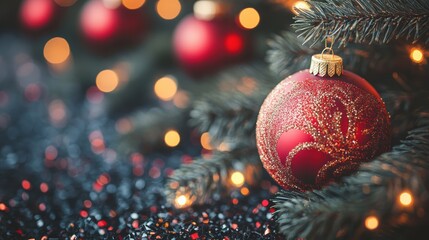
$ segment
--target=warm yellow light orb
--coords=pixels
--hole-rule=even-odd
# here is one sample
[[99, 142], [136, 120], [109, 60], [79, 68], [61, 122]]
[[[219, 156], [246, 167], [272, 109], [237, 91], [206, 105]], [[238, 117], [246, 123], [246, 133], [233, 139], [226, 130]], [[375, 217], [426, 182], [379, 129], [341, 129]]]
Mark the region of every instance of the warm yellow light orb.
[[417, 48], [415, 48], [411, 50], [410, 57], [412, 61], [416, 63], [420, 63], [423, 62], [424, 58], [424, 55], [422, 50]]
[[402, 192], [399, 196], [399, 201], [402, 205], [407, 206], [411, 205], [413, 201], [413, 197], [412, 196], [409, 192], [406, 191]]
[[43, 51], [45, 59], [50, 63], [53, 64], [60, 64], [66, 61], [68, 58], [70, 54], [70, 48], [68, 42], [63, 38], [59, 37], [55, 37], [46, 42], [46, 43], [44, 47], [44, 51]]
[[365, 220], [365, 227], [370, 230], [373, 230], [377, 228], [379, 224], [379, 221], [377, 217], [373, 216], [368, 216]]
[[114, 91], [117, 87], [119, 83], [119, 78], [117, 74], [113, 70], [107, 69], [108, 70], [104, 70], [99, 73], [96, 78], [96, 85], [99, 90], [106, 93]]
[[211, 139], [210, 141], [210, 136], [208, 132], [206, 132], [202, 134], [200, 140], [201, 144], [204, 149], [211, 150], [213, 149], [210, 143]]
[[170, 147], [174, 147], [178, 145], [180, 142], [180, 136], [178, 132], [174, 130], [170, 130], [166, 132], [164, 138], [165, 144]]
[[307, 2], [303, 1], [297, 1], [297, 2], [293, 4], [292, 11], [294, 14], [298, 14], [299, 13], [295, 10], [297, 9], [304, 10], [308, 10], [310, 9], [310, 5]]
[[157, 97], [164, 101], [168, 101], [172, 99], [175, 95], [177, 91], [177, 84], [175, 80], [171, 77], [169, 76], [165, 76], [167, 77], [163, 77], [156, 81], [155, 85], [154, 86], [154, 91]]
[[243, 28], [250, 29], [257, 27], [260, 21], [260, 17], [258, 12], [253, 8], [244, 8], [239, 14], [239, 20], [240, 24]]
[[122, 0], [122, 5], [126, 8], [132, 10], [139, 9], [145, 2], [145, 0]]
[[179, 14], [181, 10], [181, 5], [179, 1], [177, 0], [159, 0], [156, 5], [156, 10], [160, 17], [166, 20], [171, 20], [177, 17]]
[[239, 171], [235, 171], [231, 176], [231, 181], [235, 186], [240, 187], [244, 184], [245, 178], [244, 180], [244, 175], [240, 172]]

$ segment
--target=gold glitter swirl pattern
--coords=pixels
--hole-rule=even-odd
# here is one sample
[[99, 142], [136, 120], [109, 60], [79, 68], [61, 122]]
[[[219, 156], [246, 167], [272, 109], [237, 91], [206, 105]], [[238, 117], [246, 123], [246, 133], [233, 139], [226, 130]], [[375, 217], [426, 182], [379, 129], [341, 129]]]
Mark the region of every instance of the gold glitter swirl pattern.
[[[305, 190], [319, 188], [327, 184], [355, 171], [361, 162], [368, 161], [380, 154], [390, 149], [390, 120], [383, 101], [363, 89], [345, 81], [337, 80], [322, 80], [312, 77], [296, 80], [291, 76], [278, 84], [268, 96], [262, 106], [258, 118], [256, 130], [257, 144], [261, 160], [265, 168], [278, 183], [286, 188]], [[295, 155], [301, 151], [309, 149], [317, 150], [329, 155], [333, 159], [323, 165], [317, 174], [314, 185], [305, 183], [293, 175], [291, 165]], [[301, 130], [313, 137], [314, 142], [303, 142], [294, 147], [288, 154], [284, 165], [282, 164], [277, 152], [277, 145], [281, 135], [290, 130]]]

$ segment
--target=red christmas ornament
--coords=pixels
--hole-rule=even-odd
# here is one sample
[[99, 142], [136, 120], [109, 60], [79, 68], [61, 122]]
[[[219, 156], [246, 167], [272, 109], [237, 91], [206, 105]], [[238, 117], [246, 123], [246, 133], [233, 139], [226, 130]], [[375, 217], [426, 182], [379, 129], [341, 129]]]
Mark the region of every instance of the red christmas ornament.
[[109, 8], [105, 6], [101, 0], [90, 0], [83, 7], [80, 17], [80, 24], [82, 33], [86, 41], [96, 50], [100, 50], [104, 51], [107, 48], [122, 46], [126, 46], [131, 43], [137, 43], [141, 40], [145, 27], [145, 20], [142, 14], [139, 10], [129, 10], [122, 6], [115, 8]]
[[[194, 8], [195, 16], [189, 16], [183, 19], [178, 25], [174, 33], [173, 40], [173, 45], [175, 53], [182, 67], [191, 75], [198, 76], [213, 72], [228, 65], [245, 59], [248, 54], [249, 44], [248, 38], [243, 30], [236, 25], [233, 19], [228, 18], [219, 13], [215, 16], [211, 15], [207, 17], [206, 13], [201, 11], [206, 9]], [[214, 2], [211, 4], [219, 4]]]
[[259, 113], [256, 130], [257, 144], [263, 165], [270, 174], [283, 188], [303, 190], [317, 189], [344, 176], [355, 172], [361, 163], [372, 159], [390, 148], [390, 119], [384, 104], [376, 90], [366, 80], [351, 72], [342, 70], [342, 59], [336, 55], [326, 56], [320, 55], [313, 56], [311, 70], [304, 70], [290, 76], [278, 84], [266, 98]]
[[19, 14], [22, 25], [28, 30], [34, 32], [44, 30], [50, 27], [55, 24], [55, 21], [59, 15], [59, 6], [52, 0], [24, 0], [21, 5]]

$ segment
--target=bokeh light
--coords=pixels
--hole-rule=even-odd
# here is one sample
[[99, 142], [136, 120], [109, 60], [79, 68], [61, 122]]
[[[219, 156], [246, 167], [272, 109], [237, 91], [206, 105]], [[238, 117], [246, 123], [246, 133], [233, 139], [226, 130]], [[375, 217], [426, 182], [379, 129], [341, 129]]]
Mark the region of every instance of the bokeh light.
[[256, 9], [252, 8], [244, 8], [239, 14], [239, 22], [242, 27], [246, 29], [252, 29], [258, 26], [259, 22], [260, 22], [260, 18], [259, 14]]
[[39, 30], [46, 27], [51, 24], [55, 14], [55, 6], [51, 0], [27, 0], [22, 2], [22, 5], [20, 11], [20, 19], [24, 26], [32, 30]]
[[402, 192], [399, 196], [399, 201], [403, 206], [407, 206], [411, 205], [413, 201], [413, 197], [412, 196], [408, 191], [406, 191]]
[[200, 0], [195, 2], [193, 7], [194, 13], [195, 16], [200, 19], [208, 20], [212, 20], [221, 9], [220, 10], [221, 5], [214, 1], [206, 0]]
[[159, 0], [156, 5], [156, 10], [160, 17], [166, 20], [171, 20], [177, 17], [179, 14], [181, 10], [181, 5], [179, 1], [177, 0]]
[[379, 221], [377, 217], [375, 216], [368, 216], [365, 220], [365, 227], [370, 230], [373, 230], [377, 228], [379, 224]]
[[99, 73], [96, 78], [96, 85], [99, 90], [106, 93], [114, 91], [118, 85], [119, 81], [118, 75], [113, 70], [107, 69], [100, 72]]
[[413, 48], [410, 53], [410, 57], [413, 62], [418, 63], [422, 63], [424, 59], [424, 55], [422, 50], [418, 48]]
[[180, 137], [179, 133], [175, 130], [170, 130], [166, 132], [164, 136], [164, 141], [167, 146], [172, 147], [176, 147], [180, 142]]
[[243, 174], [241, 172], [237, 171], [235, 171], [231, 176], [231, 182], [237, 187], [241, 187], [244, 183], [245, 179]]
[[227, 35], [225, 39], [225, 47], [228, 53], [233, 54], [238, 54], [242, 52], [244, 46], [243, 41], [243, 37], [236, 33], [231, 33]]
[[210, 136], [208, 132], [206, 132], [201, 135], [200, 142], [203, 148], [207, 150], [211, 150], [213, 149], [210, 143], [211, 139], [210, 141]]
[[68, 43], [64, 38], [58, 37], [54, 37], [46, 42], [43, 53], [46, 60], [47, 61], [52, 64], [60, 64], [66, 61], [68, 58], [70, 54], [70, 48]]
[[114, 9], [118, 8], [121, 4], [121, 0], [102, 0], [103, 5], [107, 8], [110, 9]]
[[162, 100], [164, 101], [168, 101], [172, 99], [175, 95], [177, 91], [177, 84], [175, 80], [170, 76], [165, 76], [156, 81], [155, 85], [154, 86], [154, 91], [157, 97]]
[[138, 8], [142, 7], [145, 2], [145, 0], [122, 0], [122, 5], [126, 8], [131, 10], [140, 9]]
[[308, 10], [310, 9], [310, 5], [307, 2], [303, 1], [298, 1], [294, 3], [292, 7], [292, 12], [297, 15], [298, 13], [296, 9], [304, 10]]

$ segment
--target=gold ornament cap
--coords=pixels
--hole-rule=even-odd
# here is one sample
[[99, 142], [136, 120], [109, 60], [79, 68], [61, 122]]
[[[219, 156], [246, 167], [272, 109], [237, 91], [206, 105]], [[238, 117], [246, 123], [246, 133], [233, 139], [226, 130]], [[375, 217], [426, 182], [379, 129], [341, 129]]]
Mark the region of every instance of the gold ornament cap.
[[199, 0], [194, 3], [193, 8], [195, 17], [202, 20], [211, 20], [217, 17], [226, 15], [229, 9], [229, 5], [225, 2], [221, 1], [209, 0]]
[[[341, 57], [337, 55], [335, 55], [332, 47], [334, 42], [333, 37], [327, 37], [325, 43], [325, 47], [321, 54], [316, 54], [312, 56], [309, 72], [313, 74], [313, 75], [317, 75], [323, 77], [327, 75], [332, 78], [335, 75], [341, 76], [343, 69], [343, 61]], [[330, 46], [327, 45], [330, 43]]]

